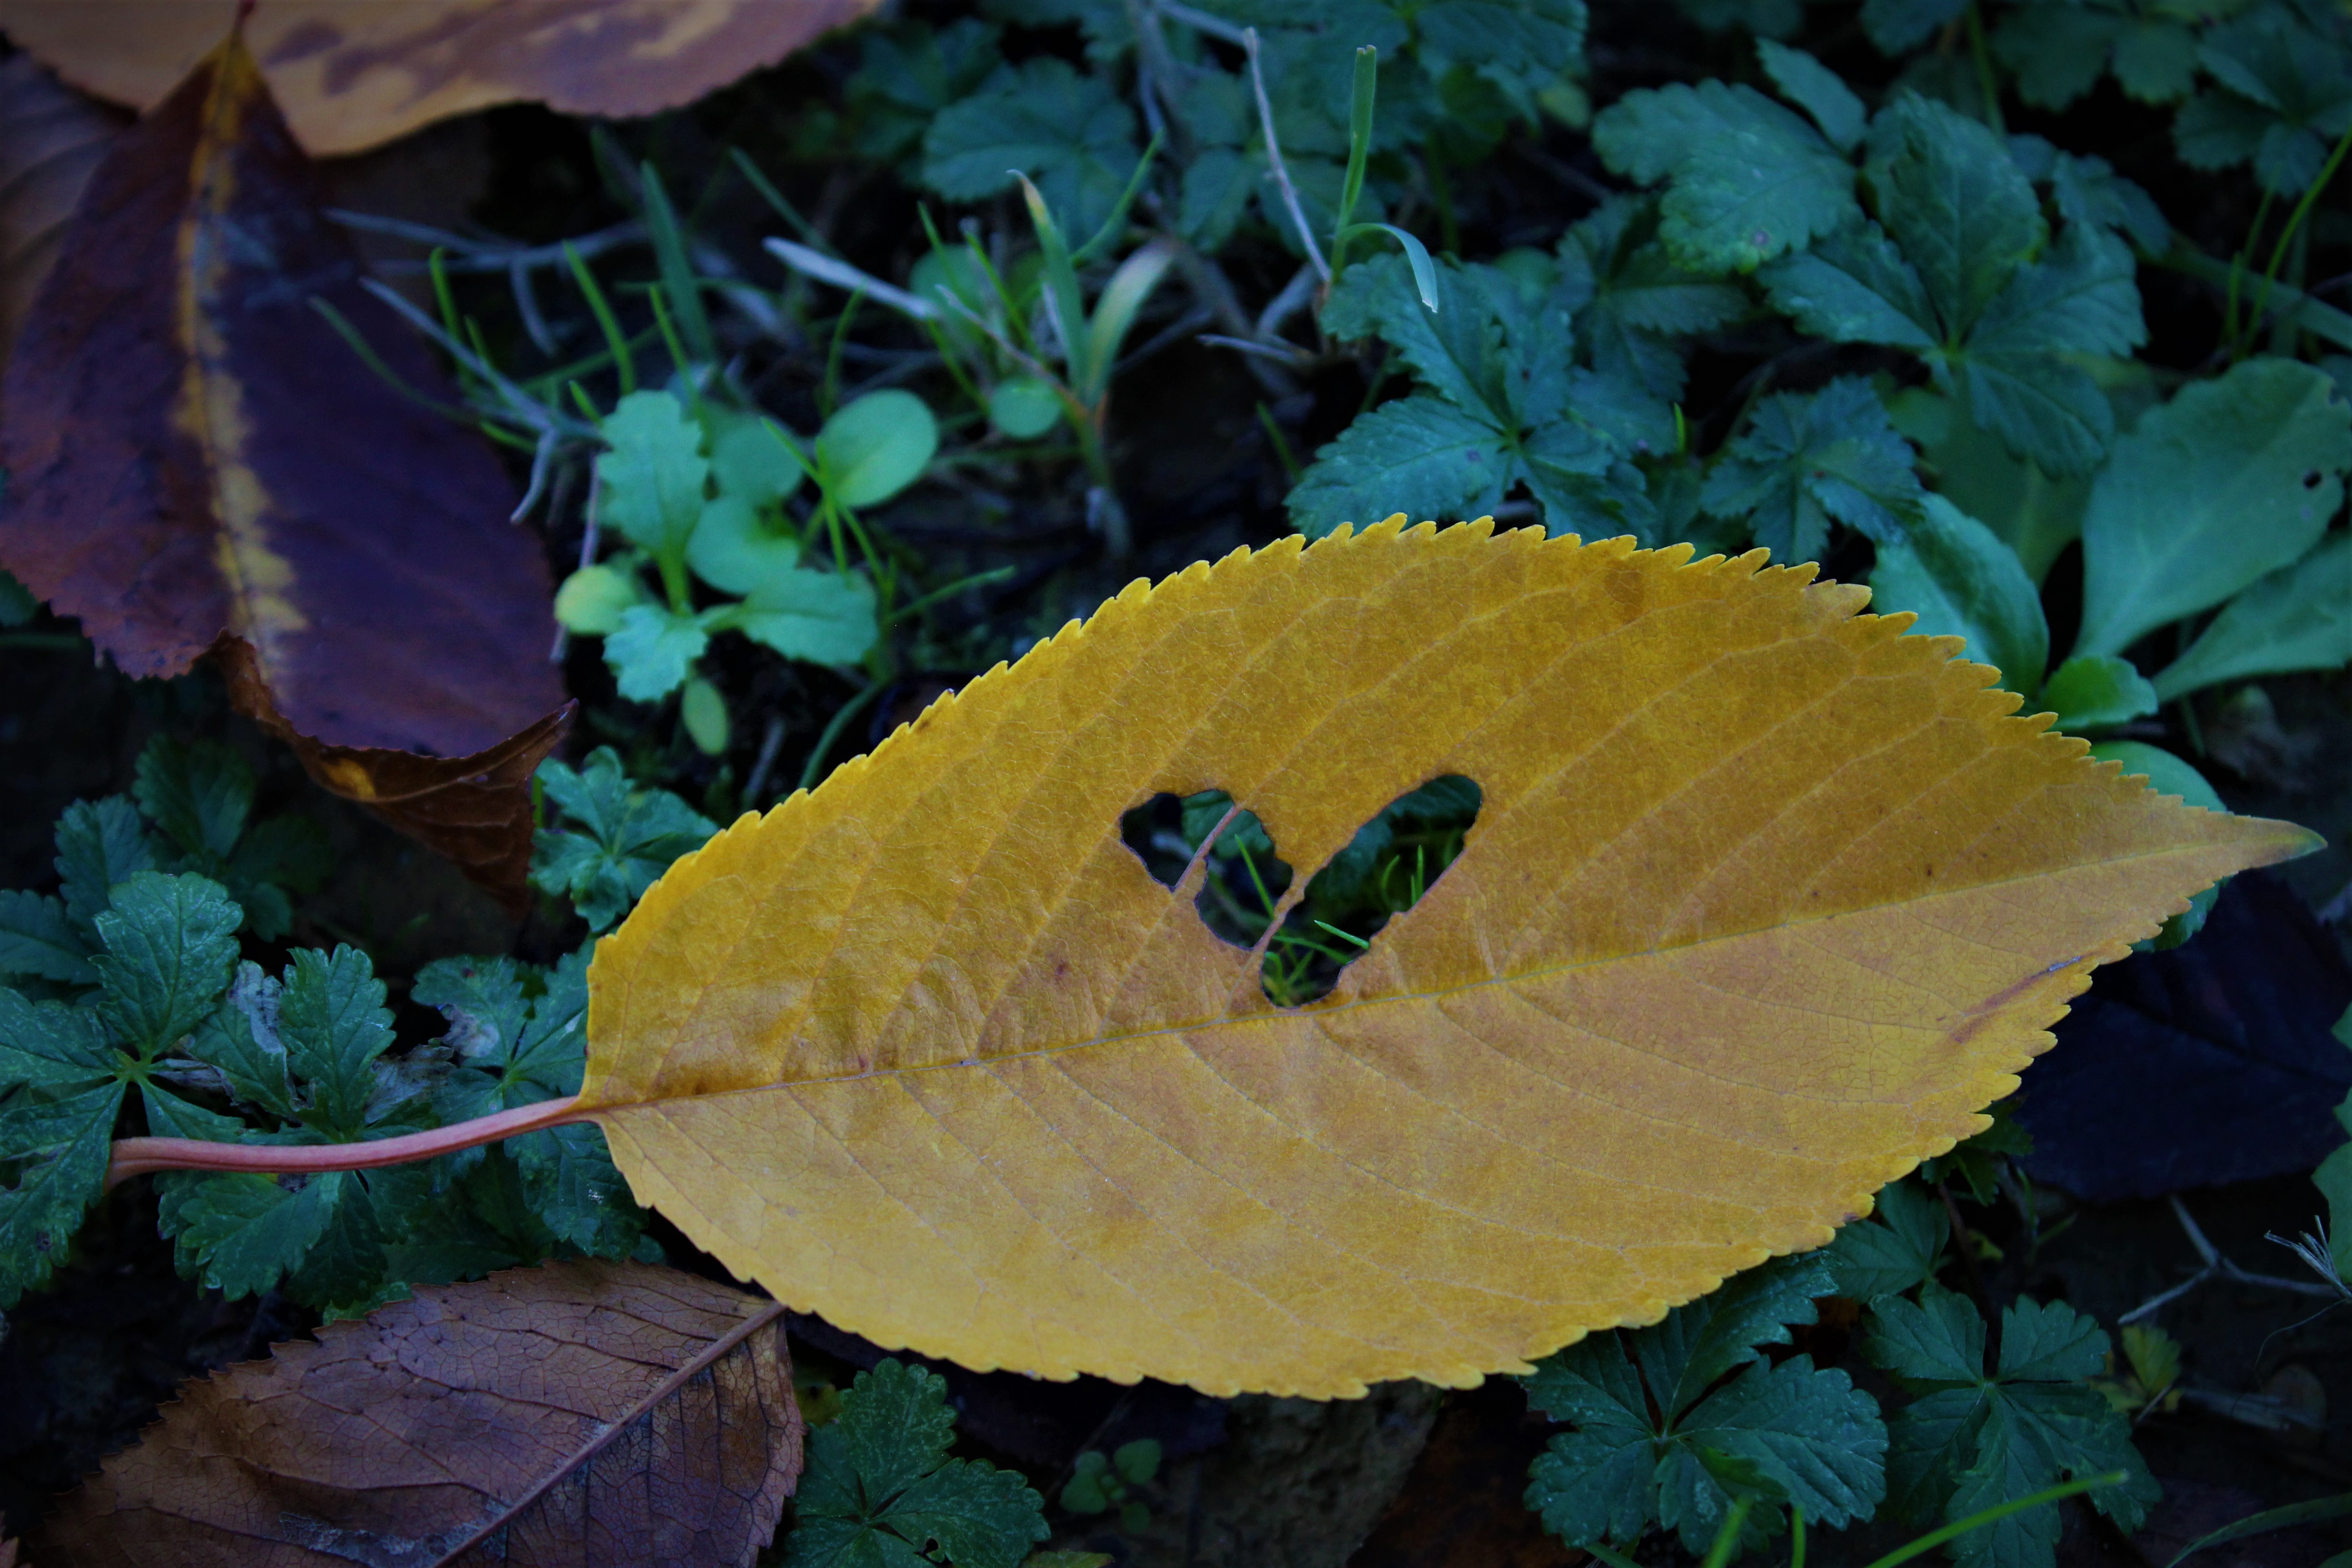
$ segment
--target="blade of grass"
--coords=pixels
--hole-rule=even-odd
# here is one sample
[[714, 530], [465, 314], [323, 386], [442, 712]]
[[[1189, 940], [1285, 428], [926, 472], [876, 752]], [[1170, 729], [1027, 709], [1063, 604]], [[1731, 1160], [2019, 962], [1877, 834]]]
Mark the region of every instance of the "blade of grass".
[[1396, 239], [1402, 247], [1422, 301], [1433, 314], [1440, 310], [1433, 261], [1424, 245], [1415, 237], [1397, 226], [1383, 223], [1367, 223], [1350, 226], [1340, 231], [1339, 237], [1344, 239], [1359, 234], [1375, 232], [1385, 234]]
[[730, 156], [736, 167], [768, 205], [793, 228], [808, 245], [830, 258], [838, 258], [838, 253], [821, 232], [795, 207], [740, 148], [730, 148]]
[[1979, 1511], [1917, 1538], [1872, 1562], [1867, 1568], [1894, 1568], [1969, 1532], [2029, 1509], [2056, 1502], [2104, 1485], [2118, 1484], [2126, 1479], [2125, 1472], [2116, 1471], [2095, 1477], [2074, 1479]]
[[1071, 258], [1074, 266], [1083, 266], [1109, 247], [1122, 230], [1129, 209], [1140, 191], [1165, 138], [1163, 132], [1155, 132], [1142, 153], [1133, 173], [1108, 216], [1094, 235], [1074, 252]]
[[1070, 384], [1074, 389], [1089, 384], [1090, 373], [1086, 314], [1074, 264], [1062, 234], [1040, 192], [1026, 175], [1014, 171], [1043, 255], [1047, 305], [1062, 344]]
[[1342, 194], [1335, 226], [1331, 260], [1332, 274], [1336, 278], [1344, 268], [1350, 225], [1363, 188], [1375, 121], [1378, 70], [1378, 49], [1367, 44], [1356, 50], [1351, 89], [1349, 151]]
[[579, 252], [567, 242], [563, 251], [576, 284], [581, 289], [604, 337], [618, 376], [623, 396], [636, 390], [635, 363], [629, 341], [623, 333], [610, 304]]
[[689, 262], [682, 229], [656, 168], [649, 160], [640, 165], [645, 216], [659, 270], [675, 311], [678, 331], [698, 363], [712, 363], [718, 356], [709, 322], [696, 286], [696, 276]]

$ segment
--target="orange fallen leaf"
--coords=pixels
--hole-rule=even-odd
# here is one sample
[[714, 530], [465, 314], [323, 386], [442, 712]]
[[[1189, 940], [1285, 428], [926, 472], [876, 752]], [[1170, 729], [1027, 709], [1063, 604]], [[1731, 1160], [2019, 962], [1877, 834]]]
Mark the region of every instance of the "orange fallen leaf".
[[[420, 0], [356, 6], [346, 0], [257, 0], [245, 24], [247, 41], [301, 144], [317, 157], [364, 151], [439, 119], [515, 100], [541, 101], [562, 112], [609, 117], [639, 117], [689, 102], [866, 14], [878, 0]], [[163, 100], [229, 30], [237, 0], [0, 0], [0, 31], [86, 91], [143, 110]]]
[[[312, 168], [288, 136], [247, 55], [233, 40], [218, 48], [172, 98], [115, 142], [89, 184], [9, 366], [0, 405], [0, 458], [11, 471], [9, 506], [0, 515], [0, 562], [135, 676], [175, 676], [210, 650], [226, 654], [241, 708], [295, 742], [312, 775], [452, 857], [515, 907], [526, 899], [529, 770], [562, 733], [564, 693], [545, 653], [553, 635], [548, 573], [536, 535], [507, 521], [517, 491], [485, 440], [462, 425], [411, 403], [369, 371], [310, 303], [321, 298], [341, 312], [410, 384], [446, 402], [449, 390], [427, 352], [362, 284], [355, 253], [317, 208]], [[422, 794], [437, 775], [447, 788], [502, 798], [430, 802]]]
[[[1646, 1323], [1769, 1255], [1820, 1246], [1884, 1184], [1980, 1128], [2090, 975], [2219, 877], [2315, 847], [2301, 827], [2190, 809], [2092, 761], [1942, 640], [1902, 636], [1909, 618], [1861, 616], [1868, 593], [1787, 568], [1469, 526], [1400, 531], [1401, 520], [1304, 548], [1296, 539], [1128, 590], [1089, 619], [938, 703], [868, 756], [678, 862], [596, 954], [582, 1112], [600, 1122], [635, 1193], [739, 1274], [880, 1344], [1062, 1378], [1080, 1372], [1328, 1396], [1401, 1376], [1468, 1385], [1608, 1325]], [[1195, 912], [1201, 858], [1171, 892], [1121, 841], [1119, 816], [1160, 792], [1229, 791], [1306, 879], [1393, 798], [1445, 773], [1475, 781], [1485, 802], [1459, 858], [1314, 1005], [1285, 1009], [1263, 993], [1256, 957], [1218, 939]]]
[[27, 55], [0, 60], [0, 360], [4, 362], [40, 282], [48, 271], [82, 188], [122, 122], [122, 117], [61, 85]]
[[28, 1537], [31, 1559], [47, 1568], [234, 1562], [257, 1568], [494, 1561], [521, 1568], [700, 1568], [749, 1563], [769, 1539], [801, 1472], [803, 1435], [779, 1306], [666, 1268], [574, 1261], [506, 1272], [472, 1284], [415, 1287], [415, 1296], [187, 1386], [136, 1446], [114, 1456]]

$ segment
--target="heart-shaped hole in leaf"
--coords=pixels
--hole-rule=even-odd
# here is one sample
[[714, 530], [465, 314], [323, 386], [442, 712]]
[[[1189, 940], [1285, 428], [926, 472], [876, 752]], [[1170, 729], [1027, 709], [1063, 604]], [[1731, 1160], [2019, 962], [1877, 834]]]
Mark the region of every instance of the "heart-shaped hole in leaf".
[[[1311, 879], [1297, 900], [1286, 898], [1296, 874], [1255, 815], [1214, 788], [1181, 797], [1163, 791], [1121, 816], [1120, 837], [1161, 885], [1176, 889], [1195, 858], [1206, 860], [1194, 904], [1205, 926], [1223, 942], [1247, 950], [1265, 945], [1260, 982], [1268, 999], [1282, 1006], [1301, 1006], [1321, 999], [1391, 918], [1412, 907], [1460, 852], [1484, 797], [1475, 780], [1446, 773], [1398, 796], [1374, 816]], [[1266, 942], [1266, 928], [1278, 919], [1280, 929]]]

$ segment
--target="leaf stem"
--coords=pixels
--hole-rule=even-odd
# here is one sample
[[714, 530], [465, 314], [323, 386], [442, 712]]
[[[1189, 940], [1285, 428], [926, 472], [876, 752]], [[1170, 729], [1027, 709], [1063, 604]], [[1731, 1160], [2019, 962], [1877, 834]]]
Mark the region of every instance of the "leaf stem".
[[579, 1109], [575, 1095], [477, 1118], [423, 1132], [361, 1142], [293, 1146], [236, 1143], [173, 1137], [137, 1137], [115, 1141], [105, 1183], [109, 1189], [133, 1176], [171, 1169], [261, 1173], [314, 1173], [366, 1169], [415, 1162], [547, 1128], [593, 1120], [594, 1112]]
[[[2352, 126], [2347, 126], [2320, 173], [2305, 189], [2275, 243], [2264, 274], [2262, 290], [2251, 307], [2245, 332], [2250, 338], [2266, 314], [2281, 268], [2291, 243], [2300, 230], [2303, 223], [2352, 148]], [[2237, 346], [2233, 343], [2232, 358], [2236, 357]]]

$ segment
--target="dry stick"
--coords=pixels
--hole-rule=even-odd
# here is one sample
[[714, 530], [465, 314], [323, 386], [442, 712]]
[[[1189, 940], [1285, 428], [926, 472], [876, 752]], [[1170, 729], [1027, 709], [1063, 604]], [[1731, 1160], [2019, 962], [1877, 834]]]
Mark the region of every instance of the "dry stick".
[[2225, 1278], [2242, 1283], [2306, 1295], [2332, 1297], [2341, 1296], [2341, 1289], [2313, 1282], [2257, 1274], [2245, 1270], [2220, 1252], [2198, 1226], [2177, 1194], [2168, 1199], [2189, 1242], [2203, 1261], [2203, 1267], [2189, 1279], [2152, 1298], [2119, 1317], [2118, 1324], [2130, 1323], [2149, 1315], [2169, 1302], [2186, 1295], [2213, 1278]]
[[1244, 37], [1256, 104], [1261, 116], [1270, 169], [1307, 256], [1319, 280], [1328, 285], [1331, 279], [1331, 271], [1316, 241], [1303, 212], [1303, 208], [1281, 155], [1273, 114], [1262, 73], [1259, 38], [1255, 26], [1244, 29]]
[[170, 1137], [137, 1137], [115, 1141], [105, 1183], [109, 1189], [133, 1176], [168, 1170], [194, 1170], [257, 1173], [319, 1173], [374, 1168], [426, 1159], [535, 1131], [593, 1119], [593, 1111], [579, 1110], [575, 1095], [467, 1121], [427, 1131], [362, 1142], [319, 1145], [258, 1145]]

